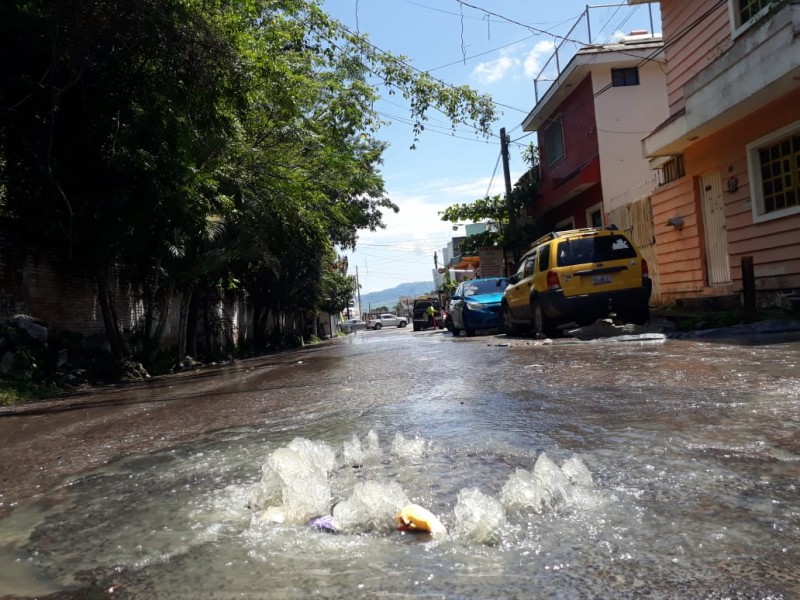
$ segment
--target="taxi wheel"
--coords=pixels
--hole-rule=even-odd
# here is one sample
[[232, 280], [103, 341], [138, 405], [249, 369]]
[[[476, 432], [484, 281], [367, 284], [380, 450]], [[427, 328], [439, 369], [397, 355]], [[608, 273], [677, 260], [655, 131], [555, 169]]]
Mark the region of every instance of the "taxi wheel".
[[532, 303], [532, 312], [534, 329], [536, 333], [540, 333], [550, 338], [557, 337], [558, 333], [555, 321], [546, 315], [542, 309], [540, 302], [534, 300]]
[[518, 332], [518, 328], [514, 323], [511, 316], [510, 311], [507, 305], [503, 304], [501, 307], [501, 323], [503, 331], [507, 335], [516, 335]]

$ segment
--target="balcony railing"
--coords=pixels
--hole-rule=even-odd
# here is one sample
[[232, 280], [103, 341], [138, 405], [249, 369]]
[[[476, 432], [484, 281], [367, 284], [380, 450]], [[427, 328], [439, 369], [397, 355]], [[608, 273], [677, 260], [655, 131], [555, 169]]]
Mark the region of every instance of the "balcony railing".
[[[619, 27], [631, 27], [630, 22], [636, 16], [641, 5], [631, 6], [625, 3], [615, 4], [586, 5], [585, 9], [572, 26], [565, 36], [554, 35], [555, 49], [534, 79], [535, 101], [537, 105], [540, 98], [540, 83], [547, 83], [546, 87], [542, 87], [542, 96], [546, 95], [553, 83], [558, 80], [562, 72], [562, 65], [566, 66], [580, 48], [598, 43], [607, 44], [617, 36], [625, 35], [616, 30], [606, 37], [604, 42], [596, 42], [595, 38], [600, 39], [606, 29], [623, 9], [627, 9], [626, 14], [618, 23]], [[602, 25], [593, 35], [592, 29], [592, 11], [596, 12], [600, 9], [615, 9]], [[654, 17], [652, 7], [652, 3], [648, 3], [649, 27], [648, 32], [654, 32]], [[634, 21], [634, 26], [640, 24]]]

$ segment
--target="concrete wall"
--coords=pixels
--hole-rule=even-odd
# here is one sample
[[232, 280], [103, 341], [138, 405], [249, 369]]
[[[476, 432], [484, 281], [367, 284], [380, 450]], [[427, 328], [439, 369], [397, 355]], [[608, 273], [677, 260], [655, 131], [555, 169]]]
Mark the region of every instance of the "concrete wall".
[[553, 165], [549, 165], [547, 155], [548, 150], [545, 142], [544, 129], [539, 132], [539, 140], [542, 164], [541, 169], [542, 179], [539, 191], [541, 199], [536, 202], [535, 208], [539, 214], [552, 210], [558, 197], [568, 191], [573, 181], [569, 181], [559, 188], [560, 182], [597, 156], [598, 150], [591, 76], [586, 76], [575, 89], [553, 113], [554, 118], [562, 117], [563, 139], [565, 154], [563, 159]]
[[[626, 197], [626, 191], [653, 177], [648, 160], [642, 156], [641, 139], [668, 117], [666, 81], [662, 65], [657, 62], [647, 62], [638, 67], [640, 84], [636, 86], [612, 87], [594, 97], [596, 123], [601, 168], [602, 186], [605, 212], [609, 213], [618, 208]], [[592, 78], [595, 94], [611, 83], [611, 66], [593, 70]]]
[[[91, 278], [68, 263], [63, 254], [37, 245], [26, 244], [16, 232], [12, 221], [0, 220], [0, 319], [6, 319], [18, 313], [28, 314], [45, 322], [53, 328], [82, 334], [88, 347], [98, 348], [107, 346], [105, 329], [100, 307], [97, 300], [96, 288]], [[211, 307], [208, 315], [199, 315], [198, 339], [201, 344], [205, 338], [203, 326], [207, 319], [211, 330], [219, 340], [239, 345], [250, 339], [252, 330], [252, 311], [248, 304], [237, 298], [221, 299]], [[115, 275], [112, 289], [121, 327], [125, 330], [132, 330], [141, 322], [143, 307], [140, 291], [125, 280], [123, 269]], [[177, 344], [178, 324], [178, 299], [171, 300], [170, 313], [164, 333], [163, 344], [168, 346]]]
[[[25, 243], [15, 231], [13, 222], [5, 220], [0, 222], [0, 296], [2, 300], [2, 319], [17, 313], [29, 314], [59, 329], [82, 333], [89, 346], [105, 344], [105, 329], [94, 283], [90, 278], [68, 262], [65, 255], [40, 246]], [[125, 282], [122, 271], [116, 273], [112, 292], [117, 300], [118, 315], [123, 328], [132, 330], [142, 313], [142, 308], [138, 292]], [[175, 321], [171, 318], [164, 333], [168, 341], [173, 340], [176, 330]]]

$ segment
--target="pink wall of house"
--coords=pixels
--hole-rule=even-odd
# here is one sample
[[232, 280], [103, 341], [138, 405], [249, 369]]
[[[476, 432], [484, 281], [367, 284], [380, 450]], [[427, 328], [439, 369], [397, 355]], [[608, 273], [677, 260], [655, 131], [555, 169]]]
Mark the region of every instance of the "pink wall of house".
[[727, 1], [719, 4], [717, 0], [660, 0], [661, 10], [666, 60], [668, 65], [667, 76], [667, 90], [670, 115], [684, 108], [684, 87], [687, 82], [710, 64], [721, 54], [731, 47], [732, 42]]
[[[661, 187], [652, 195], [652, 205], [657, 252], [659, 279], [662, 301], [668, 304], [681, 297], [703, 295], [706, 280], [703, 256], [701, 224], [696, 197], [696, 184], [693, 177], [688, 175], [676, 181]], [[667, 224], [672, 217], [681, 217], [684, 221], [683, 227], [679, 230]]]
[[[800, 86], [788, 84], [796, 63], [789, 59], [779, 62], [786, 72], [770, 71], [761, 86], [753, 84], [763, 75], [751, 66], [771, 61], [775, 48], [768, 49], [765, 40], [782, 39], [784, 22], [747, 24], [734, 35], [730, 2], [711, 0], [660, 0], [666, 52], [668, 102], [671, 115], [680, 118], [686, 108], [686, 122], [697, 128], [681, 134], [679, 128], [672, 127], [676, 138], [651, 138], [653, 150], [661, 143], [679, 146], [684, 158], [685, 176], [655, 190], [652, 201], [662, 300], [669, 304], [678, 298], [734, 294], [742, 290], [741, 258], [753, 257], [757, 287], [766, 305], [788, 290], [800, 289], [800, 208], [790, 205], [786, 208], [761, 206], [762, 190], [757, 180], [751, 187], [751, 177], [760, 173], [758, 150], [800, 133]], [[745, 90], [735, 104], [707, 101], [700, 105], [698, 99], [724, 93], [739, 81], [738, 91]], [[793, 11], [786, 9], [765, 17], [772, 20], [791, 18]], [[675, 216], [684, 219], [682, 228], [671, 227], [667, 221]], [[795, 52], [796, 47], [788, 37], [783, 42], [788, 53]], [[705, 221], [703, 205], [708, 204], [709, 223]], [[707, 235], [713, 244], [706, 249]], [[692, 94], [687, 107], [686, 92]], [[710, 286], [709, 278], [719, 282]]]
[[[741, 260], [743, 256], [753, 256], [757, 289], [765, 291], [800, 288], [800, 213], [761, 222], [754, 222], [746, 150], [747, 144], [800, 119], [800, 88], [734, 124], [696, 142], [685, 150], [686, 176], [657, 189], [652, 198], [662, 296], [667, 303], [681, 297], [734, 293], [741, 290]], [[732, 282], [729, 286], [708, 287], [702, 213], [700, 208], [698, 178], [709, 171], [718, 171], [726, 188], [729, 180], [736, 180], [737, 190], [724, 192], [726, 227]], [[680, 215], [684, 220], [683, 229], [677, 230], [667, 224], [668, 219]]]
[[800, 287], [800, 213], [762, 222], [754, 222], [746, 150], [746, 145], [789, 124], [800, 120], [800, 87], [794, 92], [787, 95], [692, 147], [691, 167], [693, 171], [719, 169], [725, 182], [735, 177], [739, 189], [725, 194], [725, 205], [728, 247], [735, 290], [741, 289], [741, 257], [753, 255], [757, 285], [761, 289], [776, 289]]

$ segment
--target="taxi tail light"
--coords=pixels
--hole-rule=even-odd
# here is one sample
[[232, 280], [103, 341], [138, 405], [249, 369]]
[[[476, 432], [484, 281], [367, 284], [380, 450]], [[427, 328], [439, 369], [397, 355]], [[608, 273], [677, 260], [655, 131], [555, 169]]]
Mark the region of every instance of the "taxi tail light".
[[641, 263], [642, 275], [643, 279], [645, 279], [649, 278], [649, 268], [646, 260], [645, 259], [641, 259]]
[[558, 275], [555, 270], [550, 270], [547, 274], [547, 286], [548, 290], [555, 290], [561, 288], [560, 283]]

